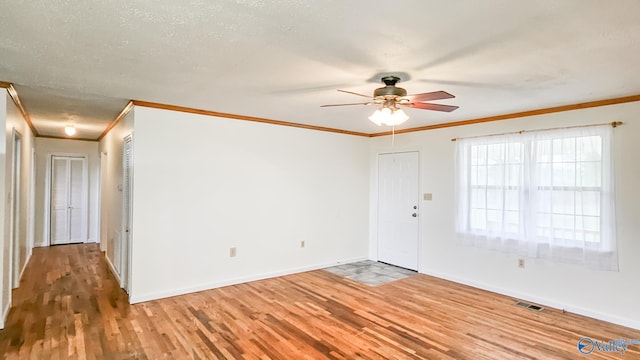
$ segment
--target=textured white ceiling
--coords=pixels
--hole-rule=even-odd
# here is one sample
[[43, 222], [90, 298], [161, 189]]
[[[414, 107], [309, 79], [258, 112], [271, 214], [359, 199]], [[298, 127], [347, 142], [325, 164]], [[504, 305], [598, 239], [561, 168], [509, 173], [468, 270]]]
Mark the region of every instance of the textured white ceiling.
[[0, 80], [14, 83], [39, 132], [45, 135], [62, 135], [62, 126], [72, 120], [85, 137], [97, 137], [131, 99], [149, 101], [369, 133], [384, 131], [367, 120], [374, 107], [319, 108], [322, 104], [359, 102], [362, 98], [337, 92], [336, 88], [369, 94], [378, 86], [380, 73], [403, 73], [401, 86], [413, 93], [445, 90], [457, 96], [438, 103], [459, 105], [460, 109], [452, 113], [407, 109], [410, 120], [400, 128], [406, 128], [629, 95], [640, 94], [640, 72], [635, 70], [640, 61], [640, 0], [548, 0], [529, 2], [508, 0], [408, 1], [241, 1], [133, 1], [32, 1], [0, 0]]

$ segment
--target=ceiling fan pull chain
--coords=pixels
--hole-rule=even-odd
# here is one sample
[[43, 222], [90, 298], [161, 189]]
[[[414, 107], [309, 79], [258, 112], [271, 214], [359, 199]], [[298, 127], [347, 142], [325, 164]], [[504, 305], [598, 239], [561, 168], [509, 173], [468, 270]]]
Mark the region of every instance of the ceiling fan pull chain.
[[395, 126], [396, 125], [392, 126], [392, 147], [394, 146], [395, 142]]

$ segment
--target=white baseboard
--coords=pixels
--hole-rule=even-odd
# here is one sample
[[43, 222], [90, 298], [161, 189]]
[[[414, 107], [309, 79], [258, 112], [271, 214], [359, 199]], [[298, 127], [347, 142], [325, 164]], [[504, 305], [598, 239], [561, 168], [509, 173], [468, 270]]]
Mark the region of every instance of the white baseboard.
[[2, 316], [0, 319], [0, 329], [4, 329], [8, 316], [11, 306], [11, 299], [9, 299], [9, 301], [7, 305], [3, 310], [2, 312]]
[[34, 243], [34, 248], [37, 247], [46, 247], [49, 245], [45, 243]]
[[104, 256], [109, 268], [113, 275], [116, 279], [119, 285], [122, 286], [122, 284], [119, 276], [115, 268], [115, 267], [107, 255], [105, 254]]
[[551, 299], [543, 298], [532, 295], [506, 289], [470, 280], [435, 272], [429, 272], [421, 271], [421, 273], [461, 284], [515, 298], [557, 309], [563, 309], [569, 312], [604, 321], [640, 330], [640, 322], [629, 319], [584, 308], [561, 303]]
[[271, 278], [320, 269], [333, 266], [367, 260], [367, 257], [360, 258], [354, 258], [312, 265], [280, 270], [268, 273], [259, 274], [246, 276], [225, 280], [206, 283], [180, 288], [137, 295], [132, 291], [128, 301], [132, 304], [191, 293], [227, 286]]

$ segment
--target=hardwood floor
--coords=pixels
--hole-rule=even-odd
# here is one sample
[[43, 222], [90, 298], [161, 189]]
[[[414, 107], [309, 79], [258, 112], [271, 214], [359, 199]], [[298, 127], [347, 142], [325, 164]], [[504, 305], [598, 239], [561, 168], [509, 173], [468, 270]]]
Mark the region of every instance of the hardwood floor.
[[[551, 309], [536, 312], [515, 306], [513, 299], [424, 275], [417, 275], [376, 287], [370, 287], [322, 270], [232, 286], [134, 305], [128, 305], [126, 295], [117, 285], [96, 245], [88, 244], [35, 249], [19, 289], [14, 291], [14, 306], [9, 315], [7, 327], [0, 332], [0, 354], [7, 359], [216, 359], [498, 359], [554, 359], [585, 358], [577, 350], [578, 340], [585, 337], [601, 340], [640, 339], [639, 331]], [[594, 351], [588, 358], [640, 359], [639, 344], [630, 346], [625, 354]]]

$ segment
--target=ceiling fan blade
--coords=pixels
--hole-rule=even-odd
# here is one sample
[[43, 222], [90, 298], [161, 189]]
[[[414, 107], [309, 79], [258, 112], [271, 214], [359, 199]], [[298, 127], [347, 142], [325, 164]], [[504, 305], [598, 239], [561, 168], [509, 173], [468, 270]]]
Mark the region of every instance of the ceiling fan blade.
[[406, 106], [418, 109], [430, 110], [446, 112], [450, 112], [455, 110], [459, 108], [458, 106], [454, 106], [438, 104], [428, 103], [417, 102], [415, 103], [411, 103], [404, 105]]
[[352, 103], [340, 104], [336, 104], [322, 105], [319, 107], [330, 107], [343, 106], [360, 105], [367, 105], [374, 104], [374, 102], [365, 102], [361, 103]]
[[455, 96], [447, 92], [443, 91], [437, 91], [433, 92], [416, 94], [406, 96], [406, 98], [409, 98], [412, 102], [421, 101], [426, 101], [439, 100], [444, 99], [455, 98]]
[[343, 90], [338, 89], [337, 91], [351, 94], [359, 96], [368, 98], [372, 98], [371, 96], [357, 93], [349, 91]]

